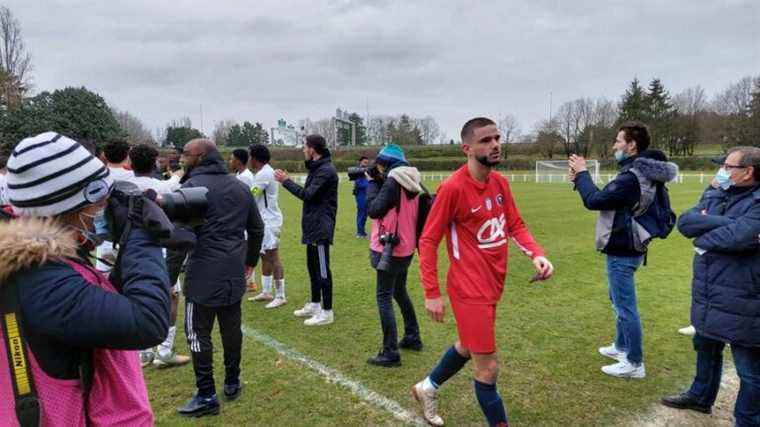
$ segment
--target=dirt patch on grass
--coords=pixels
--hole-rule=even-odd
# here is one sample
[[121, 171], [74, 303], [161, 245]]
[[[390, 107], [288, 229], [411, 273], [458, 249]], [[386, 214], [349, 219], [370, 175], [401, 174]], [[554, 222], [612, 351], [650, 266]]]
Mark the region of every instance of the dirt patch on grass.
[[[620, 425], [636, 427], [728, 427], [734, 426], [733, 410], [739, 386], [739, 381], [732, 363], [728, 362], [724, 365], [724, 370], [720, 390], [710, 415], [704, 414], [689, 410], [679, 410], [666, 407], [657, 402], [643, 415], [624, 421]], [[674, 389], [674, 393], [679, 391]]]

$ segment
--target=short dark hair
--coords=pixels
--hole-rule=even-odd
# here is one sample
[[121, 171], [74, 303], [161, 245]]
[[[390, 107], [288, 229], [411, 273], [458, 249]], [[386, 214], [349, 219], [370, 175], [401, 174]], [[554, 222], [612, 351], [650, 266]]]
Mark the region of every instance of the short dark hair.
[[617, 131], [624, 131], [624, 138], [627, 142], [636, 141], [637, 152], [639, 154], [648, 149], [651, 142], [650, 134], [647, 125], [639, 121], [628, 121], [621, 124]]
[[251, 158], [257, 160], [257, 161], [266, 164], [270, 162], [271, 156], [269, 149], [265, 145], [261, 144], [254, 144], [249, 147], [249, 153]]
[[327, 151], [327, 144], [325, 138], [322, 136], [317, 134], [314, 134], [306, 136], [305, 141], [305, 145], [315, 150], [319, 155], [324, 155]]
[[135, 173], [144, 174], [152, 172], [155, 166], [155, 161], [159, 154], [157, 149], [150, 145], [146, 144], [139, 144], [132, 148], [128, 154], [132, 164], [132, 168]]
[[130, 150], [130, 146], [126, 140], [120, 139], [115, 139], [105, 144], [104, 149], [104, 153], [106, 158], [108, 162], [113, 163], [120, 163], [124, 161], [127, 157]]
[[361, 156], [359, 160], [359, 162], [360, 162], [364, 160], [368, 160], [370, 159], [366, 156]]
[[0, 155], [0, 169], [2, 169], [6, 168], [9, 157], [5, 155]]
[[760, 181], [760, 148], [748, 146], [740, 146], [729, 149], [727, 154], [731, 154], [734, 152], [740, 152], [742, 156], [739, 162], [739, 166], [747, 167], [752, 166], [753, 168], [753, 176], [756, 181]]
[[463, 141], [472, 135], [475, 129], [496, 124], [493, 120], [483, 117], [477, 117], [467, 121], [462, 128], [460, 134], [461, 140]]
[[248, 152], [244, 149], [239, 148], [232, 151], [232, 156], [242, 163], [240, 164], [247, 165], [249, 157]]

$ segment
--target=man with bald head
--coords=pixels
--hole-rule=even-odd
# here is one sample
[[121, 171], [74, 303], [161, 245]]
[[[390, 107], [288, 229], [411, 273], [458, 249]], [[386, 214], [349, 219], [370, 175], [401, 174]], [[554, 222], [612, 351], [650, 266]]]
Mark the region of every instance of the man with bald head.
[[[220, 413], [213, 374], [213, 348], [210, 334], [215, 319], [218, 319], [224, 353], [225, 376], [223, 393], [228, 401], [238, 398], [241, 390], [240, 369], [242, 337], [241, 328], [241, 301], [246, 289], [247, 277], [257, 263], [264, 232], [264, 225], [249, 189], [229, 172], [225, 162], [213, 142], [207, 139], [193, 139], [183, 147], [181, 160], [187, 170], [181, 181], [183, 188], [194, 187], [207, 187], [208, 207], [204, 223], [193, 228], [198, 240], [188, 260], [184, 291], [186, 297], [185, 328], [196, 377], [197, 392], [189, 402], [177, 410], [181, 415], [197, 417]], [[248, 237], [246, 245], [245, 231]]]

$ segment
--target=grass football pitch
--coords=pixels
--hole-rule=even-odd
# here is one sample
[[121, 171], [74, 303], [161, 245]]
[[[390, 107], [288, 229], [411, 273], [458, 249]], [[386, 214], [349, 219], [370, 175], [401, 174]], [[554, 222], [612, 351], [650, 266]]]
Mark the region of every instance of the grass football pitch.
[[[527, 283], [533, 273], [531, 262], [512, 245], [504, 294], [498, 309], [496, 330], [500, 361], [499, 389], [506, 405], [511, 425], [606, 425], [633, 417], [658, 401], [662, 395], [678, 391], [689, 383], [695, 367], [691, 340], [676, 333], [677, 328], [688, 325], [692, 250], [690, 242], [676, 231], [666, 240], [652, 243], [647, 266], [641, 267], [636, 277], [639, 307], [643, 323], [646, 378], [642, 380], [613, 379], [601, 373], [600, 367], [613, 361], [597, 354], [597, 348], [612, 342], [614, 331], [613, 315], [608, 297], [603, 256], [594, 251], [594, 223], [597, 214], [584, 210], [577, 194], [566, 184], [542, 184], [515, 182], [511, 188], [524, 220], [555, 266], [555, 277], [545, 283]], [[262, 304], [243, 301], [243, 394], [236, 402], [222, 402], [221, 415], [188, 421], [176, 415], [175, 408], [189, 399], [195, 389], [192, 366], [160, 370], [151, 366], [144, 370], [157, 425], [265, 425], [269, 426], [396, 425], [404, 424], [389, 411], [358, 396], [357, 389], [333, 382], [304, 363], [252, 337], [269, 336], [296, 352], [343, 375], [355, 385], [399, 403], [406, 410], [420, 415], [420, 407], [410, 398], [409, 387], [426, 376], [442, 354], [457, 338], [452, 314], [447, 310], [445, 324], [435, 324], [425, 315], [416, 257], [411, 265], [408, 286], [419, 319], [425, 348], [422, 352], [402, 351], [402, 367], [389, 369], [368, 366], [365, 361], [380, 349], [381, 335], [375, 299], [375, 274], [369, 265], [367, 241], [355, 238], [355, 207], [349, 183], [341, 183], [338, 219], [331, 259], [334, 288], [335, 324], [309, 328], [291, 314], [310, 297], [305, 252], [300, 242], [300, 202], [282, 189], [279, 200], [285, 216], [280, 252], [285, 266], [288, 305], [267, 311]], [[474, 396], [471, 365], [466, 367], [439, 390], [439, 412], [449, 426], [486, 425]], [[696, 204], [704, 185], [688, 182], [669, 185], [673, 209], [678, 213]], [[222, 350], [216, 325], [213, 334], [217, 392], [221, 395], [223, 376]], [[177, 351], [188, 355], [181, 312], [178, 324]], [[442, 279], [448, 263], [442, 243], [439, 265]], [[402, 330], [402, 322], [396, 306], [397, 319]]]

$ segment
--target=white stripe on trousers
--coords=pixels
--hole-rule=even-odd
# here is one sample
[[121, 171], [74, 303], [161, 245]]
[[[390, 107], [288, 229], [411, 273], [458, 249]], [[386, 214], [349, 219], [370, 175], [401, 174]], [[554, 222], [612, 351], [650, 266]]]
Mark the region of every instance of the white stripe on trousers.
[[319, 244], [317, 245], [319, 261], [320, 269], [320, 275], [322, 279], [327, 279], [327, 266], [325, 254], [325, 249], [324, 245]]
[[186, 326], [188, 333], [188, 339], [190, 342], [190, 350], [197, 353], [201, 351], [199, 341], [196, 333], [193, 328], [192, 320], [193, 316], [194, 306], [192, 302], [187, 302], [186, 317]]

